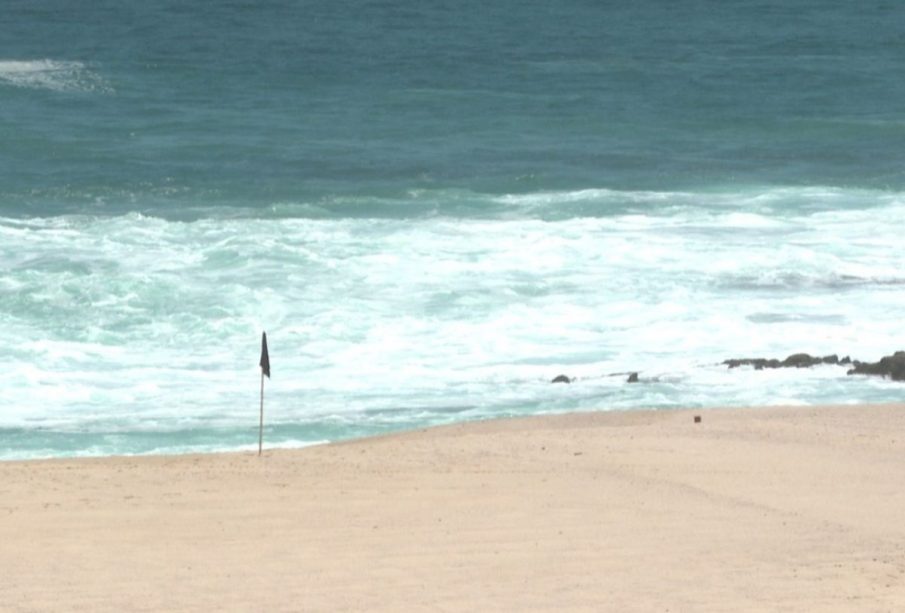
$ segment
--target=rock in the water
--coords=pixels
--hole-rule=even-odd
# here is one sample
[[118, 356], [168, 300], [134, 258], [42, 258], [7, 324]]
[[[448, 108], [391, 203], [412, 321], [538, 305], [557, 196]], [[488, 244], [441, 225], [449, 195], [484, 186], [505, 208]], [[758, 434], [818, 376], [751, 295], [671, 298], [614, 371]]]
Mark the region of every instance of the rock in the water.
[[637, 372], [632, 372], [627, 379], [628, 384], [629, 383], [635, 383], [639, 381], [638, 374]]
[[893, 355], [884, 357], [875, 363], [868, 363], [857, 361], [854, 362], [854, 367], [848, 371], [848, 375], [857, 374], [877, 375], [890, 378], [896, 381], [905, 381], [905, 351], [897, 351]]
[[570, 383], [573, 381], [567, 376], [562, 374], [557, 376], [550, 382], [555, 383]]
[[779, 360], [774, 359], [754, 358], [755, 359], [746, 358], [742, 359], [730, 359], [723, 362], [725, 364], [731, 369], [741, 366], [753, 366], [755, 369], [760, 370], [764, 368], [778, 368], [781, 364]]
[[819, 358], [815, 358], [805, 353], [799, 353], [788, 356], [781, 364], [782, 367], [793, 367], [797, 368], [808, 367], [820, 362]]
[[838, 364], [839, 360], [836, 354], [823, 357], [811, 356], [805, 353], [795, 354], [788, 357], [782, 362], [781, 366], [786, 367], [794, 367], [798, 368], [809, 367], [821, 364]]
[[741, 366], [751, 366], [757, 370], [761, 370], [765, 368], [802, 368], [809, 367], [821, 364], [840, 364], [839, 357], [835, 354], [822, 357], [812, 356], [805, 353], [797, 353], [789, 356], [781, 361], [777, 359], [754, 358], [734, 359], [725, 360], [723, 363], [730, 368], [735, 368]]

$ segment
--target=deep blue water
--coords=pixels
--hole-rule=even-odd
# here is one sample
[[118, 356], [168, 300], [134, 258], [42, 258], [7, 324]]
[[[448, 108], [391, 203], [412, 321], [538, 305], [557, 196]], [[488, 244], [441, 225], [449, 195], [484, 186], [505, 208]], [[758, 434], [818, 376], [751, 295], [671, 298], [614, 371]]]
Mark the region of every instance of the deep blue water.
[[80, 62], [85, 74], [59, 77], [67, 91], [3, 84], [0, 210], [10, 215], [68, 212], [119, 213], [132, 210], [175, 215], [186, 207], [221, 205], [264, 208], [276, 202], [316, 201], [338, 195], [397, 197], [413, 189], [461, 189], [493, 194], [600, 187], [616, 189], [708, 188], [741, 185], [818, 185], [900, 189], [903, 183], [905, 19], [894, 3], [796, 2], [562, 2], [552, 3], [422, 2], [95, 2], [82, 6], [43, 0], [5, 4], [0, 60]]

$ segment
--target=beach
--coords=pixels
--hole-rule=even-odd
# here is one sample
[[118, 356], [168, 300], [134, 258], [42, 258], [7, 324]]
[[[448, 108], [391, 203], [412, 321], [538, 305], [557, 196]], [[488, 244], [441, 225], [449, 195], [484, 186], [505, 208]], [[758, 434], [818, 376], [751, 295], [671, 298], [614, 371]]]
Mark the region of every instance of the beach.
[[178, 3], [168, 0], [69, 3], [7, 2], [0, 57], [0, 433], [0, 611], [714, 611], [905, 611], [905, 353], [905, 248], [905, 126], [901, 12], [894, 3], [767, 0], [758, 3], [574, 2], [378, 2], [297, 1]]
[[905, 404], [579, 413], [464, 423], [302, 449], [228, 454], [92, 458], [0, 463], [0, 607], [5, 611], [250, 611], [426, 610], [701, 611], [893, 611], [905, 608]]

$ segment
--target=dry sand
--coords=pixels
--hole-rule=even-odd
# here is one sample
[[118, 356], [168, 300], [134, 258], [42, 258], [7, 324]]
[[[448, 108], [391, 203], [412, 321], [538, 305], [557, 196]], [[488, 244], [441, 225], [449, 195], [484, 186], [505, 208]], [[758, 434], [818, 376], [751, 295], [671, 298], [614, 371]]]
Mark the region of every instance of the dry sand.
[[373, 610], [502, 611], [905, 611], [905, 405], [581, 414], [473, 423], [293, 451], [235, 454], [0, 463], [0, 611], [304, 611]]

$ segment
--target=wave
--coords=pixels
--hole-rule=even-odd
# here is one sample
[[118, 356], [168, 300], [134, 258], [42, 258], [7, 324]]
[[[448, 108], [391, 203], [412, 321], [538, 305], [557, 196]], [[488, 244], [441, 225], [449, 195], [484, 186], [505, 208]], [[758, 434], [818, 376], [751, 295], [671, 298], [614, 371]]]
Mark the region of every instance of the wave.
[[495, 197], [494, 201], [505, 205], [527, 207], [582, 203], [666, 204], [685, 206], [736, 207], [747, 205], [755, 208], [759, 206], [766, 207], [791, 203], [819, 205], [831, 208], [841, 204], [848, 204], [860, 207], [868, 203], [884, 204], [903, 201], [903, 194], [878, 190], [841, 188], [829, 186], [777, 187], [752, 187], [748, 188], [689, 191], [625, 190], [602, 188], [592, 188], [562, 191], [544, 191], [520, 194], [507, 194]]
[[180, 213], [229, 217], [326, 219], [418, 219], [441, 218], [496, 220], [537, 219], [547, 221], [562, 221], [579, 218], [619, 218], [622, 222], [642, 225], [646, 222], [702, 228], [774, 229], [784, 228], [790, 219], [845, 212], [870, 211], [879, 208], [893, 209], [897, 219], [905, 199], [903, 192], [827, 187], [753, 187], [737, 190], [664, 191], [593, 188], [572, 190], [498, 194], [452, 188], [412, 189], [396, 194], [327, 196], [306, 201], [281, 201], [253, 207], [224, 207], [194, 210], [183, 206]]
[[91, 70], [82, 62], [43, 59], [19, 61], [0, 60], [0, 83], [23, 88], [42, 89], [60, 92], [89, 92], [112, 93], [113, 89], [102, 77]]
[[[889, 382], [852, 380], [837, 372], [765, 373], [742, 377], [723, 368], [689, 364], [715, 364], [733, 355], [846, 354], [881, 357], [905, 331], [900, 316], [905, 265], [900, 235], [905, 207], [782, 214], [776, 223], [768, 215], [729, 208], [634, 206], [637, 212], [608, 218], [566, 218], [551, 224], [528, 214], [495, 220], [436, 217], [411, 222], [408, 211], [393, 211], [394, 204], [476, 207], [491, 201], [491, 195], [435, 190], [388, 198], [323, 199], [322, 208], [342, 207], [341, 213], [277, 210], [260, 219], [207, 217], [177, 222], [141, 214], [0, 219], [0, 337], [0, 381], [7, 409], [0, 411], [0, 458], [200, 450], [255, 444], [256, 435], [247, 409], [257, 405], [259, 331], [267, 329], [274, 362], [283, 374], [267, 389], [275, 410], [268, 426], [268, 444], [292, 444], [343, 438], [459, 420], [554, 410], [712, 405], [895, 399], [902, 391]], [[603, 374], [641, 370], [640, 387]], [[577, 386], [550, 386], [557, 373], [579, 378]], [[374, 220], [374, 208], [396, 218]]]
[[861, 276], [829, 272], [809, 273], [786, 271], [767, 270], [757, 274], [745, 274], [729, 275], [724, 279], [720, 280], [719, 286], [726, 289], [737, 290], [783, 290], [790, 291], [813, 290], [840, 291], [870, 286], [895, 288], [905, 286], [905, 278], [898, 276]]
[[460, 188], [405, 188], [377, 193], [322, 194], [274, 200], [248, 192], [238, 197], [212, 198], [208, 192], [187, 187], [148, 185], [137, 189], [111, 187], [36, 189], [29, 192], [0, 192], [0, 218], [13, 219], [70, 216], [113, 217], [135, 213], [171, 221], [195, 221], [203, 219], [312, 219], [316, 220], [367, 219], [395, 220], [460, 219], [512, 221], [530, 219], [555, 222], [576, 219], [609, 219], [629, 227], [671, 227], [678, 231], [710, 234], [728, 229], [741, 231], [780, 232], [801, 230], [814, 221], [830, 224], [869, 223], [876, 225], [898, 224], [905, 219], [905, 192], [820, 186], [800, 187], [755, 187], [716, 190], [676, 191], [624, 190], [603, 188], [515, 193], [493, 193]]

